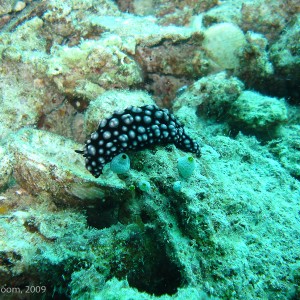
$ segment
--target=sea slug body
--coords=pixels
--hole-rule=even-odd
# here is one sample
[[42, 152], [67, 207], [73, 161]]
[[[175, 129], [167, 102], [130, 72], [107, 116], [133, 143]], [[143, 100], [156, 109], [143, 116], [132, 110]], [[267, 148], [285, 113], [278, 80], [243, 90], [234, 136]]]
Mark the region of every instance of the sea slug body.
[[161, 109], [154, 105], [146, 105], [141, 107], [137, 107], [131, 106], [122, 111], [115, 111], [112, 116], [100, 122], [97, 131], [93, 132], [87, 140], [83, 151], [75, 151], [85, 156], [85, 164], [88, 171], [97, 178], [101, 175], [104, 165], [110, 162], [115, 156], [128, 150], [141, 150], [149, 147], [153, 145], [173, 143], [178, 148], [184, 151], [195, 153], [200, 157], [200, 148], [196, 141], [192, 139], [185, 133], [184, 128], [167, 109]]

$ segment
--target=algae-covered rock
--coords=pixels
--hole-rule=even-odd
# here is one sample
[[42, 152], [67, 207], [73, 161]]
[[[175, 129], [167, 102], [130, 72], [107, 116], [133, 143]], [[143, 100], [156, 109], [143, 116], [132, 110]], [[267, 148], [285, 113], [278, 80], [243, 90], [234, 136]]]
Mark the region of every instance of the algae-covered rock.
[[[129, 299], [152, 300], [158, 299], [161, 300], [187, 300], [185, 299], [194, 300], [217, 300], [217, 298], [209, 297], [207, 293], [200, 289], [195, 287], [181, 288], [178, 289], [176, 295], [168, 295], [166, 294], [160, 297], [156, 297], [147, 293], [141, 292], [137, 289], [130, 286], [128, 280], [119, 280], [116, 278], [112, 278], [111, 280], [107, 281], [103, 288], [100, 292], [95, 292], [90, 295], [91, 297], [95, 297], [95, 299], [104, 299], [108, 300], [123, 299]], [[97, 290], [97, 288], [94, 289]]]
[[121, 38], [124, 50], [130, 53], [139, 64], [144, 73], [143, 79], [146, 89], [152, 92], [155, 97], [159, 99], [168, 107], [175, 95], [177, 89], [188, 83], [193, 79], [207, 74], [207, 60], [205, 57], [204, 52], [200, 47], [203, 36], [202, 32], [198, 29], [189, 27], [167, 26], [159, 26], [157, 19], [149, 16], [143, 17], [131, 15], [113, 16], [100, 16], [91, 15], [89, 21], [96, 30], [106, 31], [108, 30]]
[[276, 129], [276, 127], [283, 123], [287, 120], [287, 109], [284, 100], [261, 95], [261, 94], [255, 92], [249, 91], [244, 91], [239, 97], [233, 104], [229, 112], [232, 118], [232, 124], [236, 126], [245, 130], [251, 130], [257, 133]]
[[[212, 117], [218, 119], [222, 119], [227, 113], [233, 102], [237, 99], [244, 88], [243, 82], [234, 77], [229, 77], [224, 71], [219, 73], [204, 77], [197, 81], [186, 89], [187, 90], [176, 98], [174, 102], [173, 107], [175, 114], [181, 118], [184, 122], [188, 124], [190, 119], [196, 114], [205, 117]], [[188, 107], [190, 109], [189, 113], [186, 112]]]
[[214, 6], [218, 5], [218, 0], [204, 0], [200, 1], [186, 0], [176, 0], [172, 1], [158, 0], [153, 1], [153, 0], [144, 1], [142, 0], [127, 0], [125, 1], [117, 1], [118, 4], [121, 11], [130, 13], [135, 15], [144, 16], [151, 15], [157, 17], [161, 25], [165, 26], [170, 24], [175, 25], [187, 26], [194, 15], [200, 14], [201, 12], [205, 11]]
[[[5, 56], [13, 57], [17, 54], [12, 53], [14, 52], [18, 53], [21, 57], [21, 51], [23, 51], [24, 56], [30, 60], [29, 53], [35, 57], [36, 53], [38, 56], [39, 51], [45, 51], [46, 47], [46, 40], [41, 34], [41, 29], [43, 25], [43, 20], [38, 17], [34, 17], [27, 22], [18, 27], [14, 32], [10, 34], [4, 33], [2, 36], [6, 42], [6, 44], [2, 45], [1, 48], [6, 46], [5, 51], [6, 52]], [[6, 40], [8, 38], [9, 42]]]
[[0, 75], [0, 99], [1, 103], [0, 118], [0, 139], [3, 140], [12, 132], [24, 126], [33, 125], [36, 123], [40, 115], [41, 115], [42, 105], [39, 98], [41, 97], [42, 92], [37, 88], [26, 82], [21, 82], [18, 76], [4, 76]]
[[[233, 299], [240, 299], [233, 296], [233, 290], [238, 291], [230, 285], [226, 284], [228, 274], [230, 273], [231, 282], [239, 282], [239, 290], [247, 299], [251, 299], [253, 293], [260, 293], [263, 300], [265, 294], [270, 296], [278, 293], [286, 299], [292, 286], [288, 279], [298, 259], [299, 251], [296, 237], [299, 231], [297, 216], [300, 188], [299, 182], [293, 179], [283, 167], [267, 153], [264, 147], [260, 146], [254, 138], [250, 138], [239, 135], [236, 140], [221, 136], [211, 137], [207, 140], [209, 145], [202, 146], [201, 169], [196, 168], [195, 173], [183, 187], [180, 193], [175, 194], [170, 187], [164, 190], [167, 197], [171, 202], [170, 206], [177, 211], [177, 222], [190, 239], [189, 249], [194, 249], [194, 255], [198, 258], [201, 268], [202, 278], [207, 278], [213, 274], [217, 277], [218, 281], [208, 281], [206, 291], [210, 289], [222, 298], [226, 295], [231, 295]], [[179, 251], [182, 264], [197, 268], [198, 264], [194, 265], [193, 256], [187, 249], [183, 242], [184, 238], [174, 234], [170, 239], [171, 243], [177, 238], [176, 244], [181, 244], [181, 249], [174, 247], [174, 257]], [[279, 287], [275, 292], [269, 285], [270, 280]], [[247, 278], [252, 278], [255, 282], [254, 287], [249, 287]], [[286, 259], [292, 263], [281, 264], [282, 259]], [[194, 278], [199, 274], [195, 271], [189, 278]], [[247, 260], [247, 266], [242, 262], [241, 257]], [[161, 209], [158, 215], [162, 215], [166, 211]], [[264, 256], [264, 263], [260, 261]], [[172, 232], [171, 227], [167, 231]], [[261, 271], [264, 275], [260, 276]]]
[[265, 34], [269, 41], [274, 41], [282, 32], [289, 21], [295, 14], [296, 11], [299, 11], [299, 1], [295, 0], [290, 0], [287, 6], [285, 2], [274, 0], [258, 0], [256, 1], [243, 1], [241, 9], [242, 17], [240, 25], [245, 32], [249, 30], [260, 33]]
[[[50, 276], [53, 285], [67, 284], [74, 296], [102, 296], [108, 299], [116, 295], [115, 286], [119, 286], [126, 295], [148, 299], [156, 299], [149, 294], [162, 295], [167, 299], [185, 299], [192, 293], [191, 299], [199, 299], [202, 289], [216, 297], [223, 297], [239, 293], [250, 298], [259, 292], [262, 296], [281, 294], [285, 300], [294, 283], [288, 280], [299, 255], [297, 217], [297, 204], [300, 189], [299, 184], [271, 157], [266, 156], [267, 151], [252, 138], [239, 135], [236, 140], [223, 136], [207, 137], [208, 145], [202, 146], [202, 157], [197, 160], [196, 168], [189, 181], [184, 182], [180, 192], [175, 192], [172, 187], [174, 181], [180, 177], [176, 172], [176, 159], [181, 153], [174, 146], [135, 153], [133, 161], [134, 174], [125, 180], [137, 182], [142, 178], [150, 182], [152, 190], [147, 193], [137, 190], [121, 198], [123, 203], [114, 208], [118, 225], [104, 224], [103, 217], [109, 212], [108, 208], [101, 210], [97, 222], [98, 227], [93, 228], [90, 219], [87, 226], [83, 212], [61, 211], [54, 212], [33, 210], [10, 214], [8, 218], [0, 218], [0, 241], [3, 257], [9, 257], [15, 264], [10, 268], [16, 273], [31, 278], [24, 270], [30, 269], [32, 274], [39, 274], [39, 280], [45, 283]], [[47, 169], [46, 159], [53, 164], [61, 159], [57, 153], [67, 157], [70, 143], [63, 139], [53, 139], [39, 131], [31, 129], [25, 129], [16, 136], [27, 155], [22, 154], [29, 164], [40, 162], [40, 169]], [[58, 282], [54, 274], [61, 274], [61, 267], [68, 278], [65, 282]], [[75, 165], [83, 165], [71, 157], [68, 168], [74, 173]], [[49, 184], [57, 184], [55, 180], [49, 180], [47, 171], [42, 172]], [[15, 149], [20, 158], [16, 163], [21, 165], [21, 149]], [[291, 262], [282, 269], [282, 259]], [[41, 160], [31, 159], [39, 151]], [[270, 285], [270, 281], [278, 287], [275, 292]], [[249, 285], [247, 278], [253, 278], [254, 285]], [[89, 278], [91, 284], [86, 286], [85, 276]], [[211, 281], [211, 273], [219, 279]], [[167, 272], [160, 272], [162, 265], [166, 268]], [[2, 277], [2, 282], [8, 283], [9, 279]], [[116, 197], [120, 196], [119, 190], [115, 188]], [[42, 148], [47, 147], [47, 157]], [[9, 270], [4, 266], [6, 276]], [[188, 282], [183, 287], [180, 282]], [[52, 148], [48, 144], [49, 139], [52, 143]], [[14, 256], [13, 247], [17, 249]], [[34, 187], [33, 178], [30, 183]], [[42, 136], [43, 142], [38, 142]]]
[[79, 43], [83, 36], [87, 34], [92, 34], [93, 28], [88, 28], [91, 26], [85, 20], [93, 14], [100, 15], [105, 15], [107, 14], [111, 16], [120, 14], [114, 1], [108, 0], [104, 0], [94, 1], [90, 0], [86, 1], [79, 0], [79, 1], [68, 0], [63, 2], [59, 0], [53, 0], [51, 1], [47, 1], [47, 3], [43, 17], [45, 21], [45, 32], [52, 40], [54, 44], [63, 44], [66, 38], [68, 39], [68, 44], [75, 45]]
[[[31, 287], [47, 286], [47, 293], [35, 297], [85, 299], [185, 299], [194, 300], [212, 298], [237, 300], [244, 299], [299, 299], [299, 293], [299, 137], [299, 113], [293, 117], [289, 110], [288, 125], [280, 125], [286, 122], [285, 101], [253, 93], [245, 100], [244, 87], [298, 104], [298, 50], [299, 20], [295, 17], [299, 0], [280, 1], [274, 0], [241, 1], [193, 0], [96, 0], [7, 1], [0, 2], [0, 101], [1, 105], [0, 120], [0, 282], [2, 286], [23, 289], [30, 283]], [[175, 97], [174, 114], [185, 123], [186, 131], [198, 140], [202, 138], [200, 158], [196, 157], [193, 175], [174, 189], [174, 182], [181, 180], [175, 163], [183, 153], [173, 145], [162, 146], [126, 153], [131, 161], [131, 169], [125, 174], [117, 175], [107, 168], [97, 180], [85, 170], [83, 157], [73, 151], [84, 146], [67, 138], [82, 139], [96, 129], [100, 120], [125, 107], [156, 103], [160, 106], [171, 107]], [[235, 133], [239, 130], [268, 136], [276, 128], [281, 137], [262, 146], [255, 138]], [[140, 91], [124, 91], [124, 89], [146, 89], [152, 96]], [[210, 74], [211, 70], [226, 69], [226, 73]], [[140, 182], [147, 182], [148, 189], [138, 188]], [[6, 299], [20, 295], [0, 294]]]
[[11, 176], [13, 167], [12, 166], [12, 157], [9, 155], [4, 147], [0, 146], [0, 191], [7, 186]]
[[287, 28], [276, 42], [272, 46], [270, 50], [272, 60], [274, 61], [275, 65], [281, 73], [289, 76], [296, 72], [299, 74], [300, 54], [300, 47], [299, 43], [300, 35], [299, 29], [300, 23], [300, 16], [298, 16]]
[[81, 149], [83, 146], [63, 137], [44, 131], [32, 129], [23, 129], [16, 133], [10, 148], [15, 157], [14, 175], [18, 183], [28, 191], [35, 194], [38, 194], [44, 191], [49, 193], [60, 202], [68, 202], [79, 203], [78, 200], [86, 200], [95, 201], [109, 197], [119, 199], [123, 198], [125, 191], [125, 186], [118, 178], [107, 180], [101, 178], [97, 180], [86, 171], [82, 157], [74, 152], [77, 149]]
[[12, 12], [14, 6], [15, 0], [7, 0], [5, 1], [1, 1], [0, 4], [0, 16], [1, 16], [8, 13]]
[[[49, 61], [49, 67], [47, 74], [56, 84], [59, 90], [67, 94], [85, 97], [94, 96], [107, 89], [114, 88], [125, 88], [140, 83], [142, 80], [141, 70], [138, 64], [123, 50], [122, 41], [120, 37], [116, 35], [108, 35], [96, 41], [84, 41], [78, 46], [71, 47], [67, 46], [57, 46], [52, 52], [52, 56]], [[90, 89], [95, 89], [93, 94]]]
[[299, 81], [300, 75], [300, 33], [299, 29], [300, 25], [300, 15], [298, 14], [294, 19], [287, 27], [283, 32], [279, 39], [272, 46], [270, 50], [270, 56], [273, 63], [276, 69], [277, 76], [274, 78], [275, 82], [273, 85], [281, 94], [286, 94], [291, 98], [291, 102], [300, 103]]
[[245, 34], [246, 39], [246, 43], [243, 48], [240, 52], [240, 64], [238, 69], [236, 73], [239, 78], [243, 81], [248, 88], [256, 86], [256, 89], [259, 90], [262, 88], [262, 83], [264, 84], [274, 76], [274, 67], [270, 61], [268, 49], [269, 43], [267, 39], [264, 35], [250, 31]]
[[291, 125], [289, 126], [284, 126], [280, 131], [280, 138], [269, 142], [268, 145], [269, 150], [277, 157], [282, 165], [289, 171], [291, 175], [299, 179], [300, 179], [300, 125]]
[[189, 38], [193, 32], [190, 28], [186, 27], [168, 26], [159, 26], [156, 19], [152, 17], [142, 17], [126, 14], [120, 16], [101, 16], [91, 15], [88, 20], [93, 27], [106, 31], [109, 31], [114, 33], [121, 37], [123, 41], [131, 41], [131, 43], [140, 44], [146, 46], [152, 46], [157, 44], [163, 40], [166, 39], [176, 42], [181, 40], [185, 40]]
[[243, 3], [239, 1], [227, 1], [222, 3], [222, 5], [217, 5], [211, 9], [203, 13], [203, 15], [200, 15], [200, 19], [202, 16], [202, 22], [204, 26], [212, 26], [213, 24], [224, 23], [233, 23], [239, 25], [241, 21], [242, 14], [241, 13], [241, 7]]

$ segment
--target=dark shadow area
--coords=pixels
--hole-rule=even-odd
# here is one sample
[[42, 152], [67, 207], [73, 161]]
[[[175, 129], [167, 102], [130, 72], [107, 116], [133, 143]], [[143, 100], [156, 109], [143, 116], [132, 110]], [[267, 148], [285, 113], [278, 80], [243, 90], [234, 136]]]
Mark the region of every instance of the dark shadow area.
[[149, 294], [153, 294], [157, 296], [167, 294], [171, 295], [176, 293], [178, 288], [182, 285], [183, 280], [178, 266], [169, 258], [164, 244], [159, 239], [159, 233], [154, 230], [149, 228], [139, 229], [142, 226], [131, 224], [132, 228], [135, 227], [127, 236], [126, 242], [124, 243], [120, 254], [117, 248], [115, 258], [112, 262], [111, 269], [111, 274], [120, 279], [128, 278], [127, 279], [130, 286], [137, 289], [141, 292], [145, 292]]
[[115, 203], [117, 202], [107, 199], [104, 202], [99, 199], [97, 203], [90, 206], [86, 208], [87, 224], [92, 227], [99, 229], [107, 228], [115, 224], [117, 224], [118, 220], [119, 203]]
[[139, 291], [144, 292], [158, 296], [165, 294], [171, 295], [176, 293], [178, 288], [181, 283], [181, 275], [176, 265], [171, 262], [164, 252], [157, 255], [154, 259], [150, 253], [150, 257], [145, 256], [146, 261], [151, 257], [148, 265], [140, 266], [135, 270], [133, 270], [128, 274], [127, 279], [130, 286], [138, 289]]

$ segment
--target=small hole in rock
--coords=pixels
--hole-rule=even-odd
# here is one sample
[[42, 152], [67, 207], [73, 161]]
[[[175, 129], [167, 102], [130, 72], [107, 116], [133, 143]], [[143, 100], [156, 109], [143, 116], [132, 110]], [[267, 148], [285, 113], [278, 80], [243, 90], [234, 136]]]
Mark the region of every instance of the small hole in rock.
[[90, 226], [99, 229], [107, 228], [113, 225], [118, 223], [118, 204], [117, 202], [108, 200], [103, 203], [99, 202], [98, 204], [94, 204], [93, 206], [89, 207], [86, 208], [87, 222], [89, 227]]
[[[147, 261], [147, 254], [145, 258], [146, 262], [144, 266], [139, 266], [139, 268], [128, 274], [127, 278], [130, 286], [138, 289], [139, 291], [144, 292], [158, 296], [165, 294], [171, 295], [176, 293], [178, 288], [181, 283], [181, 275], [176, 265], [172, 263], [165, 253], [156, 253], [156, 257]], [[153, 256], [151, 253], [149, 257]]]

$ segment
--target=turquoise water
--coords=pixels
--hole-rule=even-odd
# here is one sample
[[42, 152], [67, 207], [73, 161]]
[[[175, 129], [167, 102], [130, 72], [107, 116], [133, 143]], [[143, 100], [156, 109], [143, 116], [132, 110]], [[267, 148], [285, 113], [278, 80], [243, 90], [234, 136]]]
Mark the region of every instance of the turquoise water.
[[112, 0], [24, 1], [7, 0], [0, 4], [0, 217], [0, 299], [251, 299], [300, 299], [300, 227], [299, 223], [300, 177], [300, 44], [299, 1], [215, 1]]

